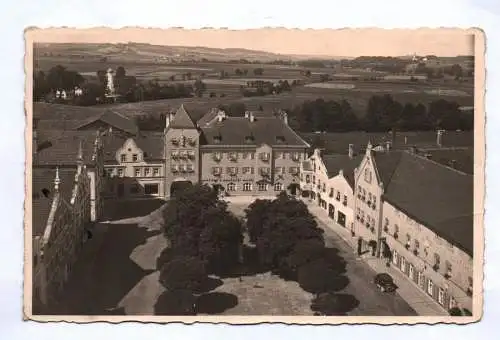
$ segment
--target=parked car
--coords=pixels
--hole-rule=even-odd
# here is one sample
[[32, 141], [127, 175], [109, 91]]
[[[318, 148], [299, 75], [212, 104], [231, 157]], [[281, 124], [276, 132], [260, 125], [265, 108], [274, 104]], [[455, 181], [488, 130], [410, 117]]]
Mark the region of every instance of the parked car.
[[394, 292], [397, 288], [396, 284], [395, 284], [393, 279], [389, 274], [385, 273], [380, 273], [374, 276], [374, 282], [377, 286], [382, 292]]

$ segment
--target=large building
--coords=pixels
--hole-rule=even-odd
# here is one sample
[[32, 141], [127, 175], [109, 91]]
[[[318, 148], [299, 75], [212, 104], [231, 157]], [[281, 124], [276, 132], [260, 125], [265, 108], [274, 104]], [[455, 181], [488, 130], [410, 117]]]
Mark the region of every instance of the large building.
[[[389, 144], [386, 148], [375, 148], [370, 143], [362, 154], [355, 155], [351, 145], [347, 155], [322, 155], [318, 149], [301, 165], [301, 194], [325, 209], [332, 219], [332, 224], [340, 228], [350, 228], [353, 239], [358, 245], [357, 253], [386, 258], [387, 262], [400, 270], [414, 283], [447, 310], [457, 307], [470, 312], [472, 308], [473, 276], [473, 176], [457, 169], [454, 163], [446, 165], [429, 157], [429, 152], [418, 152], [415, 148], [405, 151], [391, 149]], [[447, 150], [440, 150], [441, 155]]]
[[[225, 195], [272, 196], [284, 190], [294, 192], [299, 185], [300, 161], [304, 159], [309, 145], [303, 140], [288, 126], [286, 113], [276, 116], [257, 116], [252, 112], [247, 112], [245, 117], [229, 117], [221, 110], [211, 110], [196, 123], [182, 105], [176, 112], [167, 116], [164, 132], [134, 131], [127, 125], [128, 132], [123, 128], [114, 127], [114, 131], [119, 130], [121, 134], [114, 134], [102, 137], [105, 148], [104, 162], [106, 177], [105, 195], [109, 197], [153, 197], [168, 198], [181, 188], [189, 183], [204, 183], [216, 188]], [[87, 126], [113, 127], [101, 123], [88, 121]]]

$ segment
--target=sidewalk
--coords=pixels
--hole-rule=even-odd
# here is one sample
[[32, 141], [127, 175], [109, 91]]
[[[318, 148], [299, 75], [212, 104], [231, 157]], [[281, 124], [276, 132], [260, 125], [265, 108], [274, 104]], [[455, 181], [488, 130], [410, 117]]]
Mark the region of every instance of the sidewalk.
[[[418, 287], [415, 283], [411, 281], [400, 271], [392, 266], [387, 267], [384, 259], [373, 257], [368, 254], [357, 258], [365, 263], [377, 273], [386, 272], [392, 276], [396, 285], [398, 286], [397, 293], [415, 310], [418, 315], [425, 316], [448, 316], [448, 314], [441, 306]], [[334, 222], [328, 215], [326, 211], [313, 202], [304, 200], [312, 214], [321, 222], [342, 239], [352, 248], [353, 252], [356, 252], [357, 243], [356, 238], [352, 237], [350, 231]]]

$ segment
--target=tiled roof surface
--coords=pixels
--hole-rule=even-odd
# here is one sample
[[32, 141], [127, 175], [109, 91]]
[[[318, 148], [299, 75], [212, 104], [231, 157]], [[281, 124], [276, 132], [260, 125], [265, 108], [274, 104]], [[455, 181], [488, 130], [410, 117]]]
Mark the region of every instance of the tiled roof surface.
[[[312, 141], [318, 137], [325, 141], [325, 152], [331, 153], [348, 154], [349, 144], [353, 144], [355, 152], [364, 152], [369, 141], [375, 146], [379, 145], [384, 146], [386, 141], [392, 141], [392, 136], [388, 133], [371, 133], [356, 131], [357, 132], [334, 133], [318, 134], [306, 133], [302, 134], [307, 141]], [[406, 150], [413, 146], [420, 148], [436, 148], [437, 137], [435, 131], [425, 131], [421, 132], [397, 132], [392, 147], [395, 150]], [[442, 137], [442, 145], [445, 147], [472, 147], [474, 142], [474, 132], [470, 131], [446, 131]]]
[[[44, 233], [51, 208], [54, 191], [54, 187], [55, 169], [46, 169], [34, 168], [32, 172], [32, 226], [33, 236], [40, 236]], [[76, 168], [72, 169], [68, 169], [59, 169], [59, 174], [60, 182], [59, 189], [62, 196], [69, 203], [74, 185], [74, 177], [76, 173]], [[47, 189], [49, 193], [48, 197], [45, 197], [41, 190]]]
[[[205, 143], [211, 145], [247, 145], [245, 144], [256, 145], [266, 144], [275, 146], [282, 145], [287, 145], [307, 147], [306, 142], [301, 139], [293, 130], [280, 119], [275, 117], [258, 118], [251, 122], [248, 118], [240, 117], [227, 117], [221, 122], [216, 121], [208, 126], [201, 127], [205, 139]], [[253, 137], [253, 142], [249, 143], [246, 141], [246, 137]], [[216, 135], [221, 137], [220, 143], [215, 142]], [[283, 141], [278, 141], [277, 137], [284, 137]]]
[[330, 178], [336, 176], [340, 170], [343, 170], [343, 174], [346, 179], [353, 189], [354, 187], [354, 169], [360, 164], [362, 159], [363, 159], [364, 155], [358, 155], [351, 158], [347, 155], [335, 154], [328, 155], [323, 155], [322, 159], [327, 169], [328, 175]]
[[[164, 158], [164, 138], [163, 133], [150, 131], [143, 131], [139, 135], [129, 138], [132, 138], [140, 149], [147, 154], [144, 160], [156, 160]], [[107, 164], [116, 162], [116, 151], [121, 148], [128, 138], [123, 136], [118, 136], [113, 134], [109, 135], [105, 134], [102, 138], [104, 146], [104, 160]]]
[[423, 150], [418, 153], [424, 155], [429, 154], [432, 160], [439, 163], [443, 165], [452, 167], [452, 162], [454, 162], [453, 167], [458, 170], [469, 174], [473, 174], [474, 170], [474, 148], [465, 148], [461, 149], [443, 149]]
[[33, 159], [35, 165], [72, 165], [76, 165], [80, 141], [82, 141], [83, 158], [85, 163], [90, 164], [94, 148], [94, 142], [96, 138], [96, 132], [86, 131], [77, 131], [45, 130], [37, 132], [38, 144], [42, 149], [37, 152]]
[[178, 110], [177, 110], [173, 119], [170, 125], [171, 128], [184, 129], [196, 129], [196, 126], [189, 114], [186, 110], [184, 106], [185, 105], [181, 105]]
[[386, 179], [384, 198], [399, 209], [426, 226], [451, 243], [465, 251], [472, 256], [473, 252], [473, 176], [465, 174], [419, 156], [413, 155], [407, 152], [388, 153], [383, 159], [376, 154], [375, 158], [380, 176]]
[[134, 121], [119, 113], [109, 109], [107, 109], [102, 112], [86, 120], [80, 125], [75, 128], [80, 129], [85, 127], [97, 121], [101, 121], [113, 127], [131, 134], [135, 134], [138, 132], [138, 128]]

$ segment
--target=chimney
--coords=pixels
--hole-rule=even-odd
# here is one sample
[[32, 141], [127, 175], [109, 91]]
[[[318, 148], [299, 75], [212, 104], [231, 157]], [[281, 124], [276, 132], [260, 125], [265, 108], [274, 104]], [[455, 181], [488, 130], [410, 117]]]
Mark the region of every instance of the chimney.
[[456, 169], [456, 159], [455, 161], [454, 159], [450, 161], [450, 167], [454, 169]]
[[253, 112], [249, 112], [249, 118], [250, 122], [254, 122], [255, 120], [255, 118]]
[[405, 136], [404, 139], [404, 144], [406, 145], [408, 140], [407, 136]]
[[218, 122], [222, 122], [226, 117], [225, 111], [221, 110], [219, 110], [217, 116], [217, 120]]
[[167, 113], [166, 116], [165, 121], [166, 119], [165, 126], [166, 128], [170, 128], [169, 127], [171, 123], [171, 117], [170, 113]]
[[352, 158], [354, 157], [354, 146], [353, 144], [349, 144], [348, 151], [349, 158], [353, 159]]
[[392, 143], [391, 141], [386, 141], [385, 146], [386, 146], [386, 150], [388, 153], [391, 149]]
[[416, 154], [417, 153], [417, 149], [416, 146], [412, 146], [409, 148], [409, 152], [412, 154]]
[[250, 115], [250, 111], [245, 111], [245, 118], [247, 118], [248, 119]]
[[288, 125], [288, 115], [286, 111], [282, 111], [282, 118], [285, 124]]
[[441, 147], [442, 145], [442, 136], [444, 132], [444, 130], [437, 130], [437, 138], [436, 142], [438, 147]]

